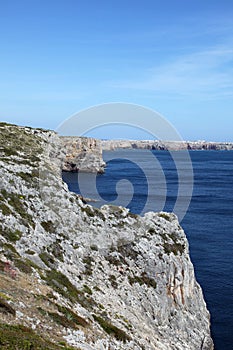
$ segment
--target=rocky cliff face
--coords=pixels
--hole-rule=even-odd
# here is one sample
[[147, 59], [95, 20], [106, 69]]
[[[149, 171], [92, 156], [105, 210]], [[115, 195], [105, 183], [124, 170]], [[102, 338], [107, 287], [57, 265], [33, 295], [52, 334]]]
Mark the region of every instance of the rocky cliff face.
[[128, 350], [212, 350], [213, 345], [210, 335], [209, 313], [206, 308], [201, 289], [196, 281], [192, 264], [189, 257], [187, 239], [175, 216], [167, 213], [148, 213], [142, 217], [129, 213], [127, 209], [120, 207], [105, 206], [98, 210], [84, 203], [79, 196], [69, 192], [60, 175], [59, 162], [61, 155], [61, 140], [54, 133], [45, 131], [0, 124], [1, 151], [0, 260], [0, 337], [2, 349], [37, 349]]
[[62, 169], [65, 171], [70, 171], [75, 172], [79, 171], [86, 172], [92, 172], [103, 173], [104, 171], [105, 164], [102, 157], [102, 152], [101, 141], [96, 139], [83, 137], [60, 137], [62, 149], [65, 153], [64, 162], [63, 160]]
[[173, 151], [182, 150], [233, 150], [233, 143], [225, 142], [217, 142], [195, 141], [169, 141], [147, 140], [138, 141], [136, 140], [108, 140], [106, 141], [101, 141], [103, 151], [104, 150], [114, 150], [118, 148], [137, 149], [165, 150]]

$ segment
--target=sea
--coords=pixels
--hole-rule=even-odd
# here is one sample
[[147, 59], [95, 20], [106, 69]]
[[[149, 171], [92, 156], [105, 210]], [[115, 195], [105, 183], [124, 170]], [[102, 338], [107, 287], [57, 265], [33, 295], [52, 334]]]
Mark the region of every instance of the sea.
[[[193, 190], [188, 207], [181, 223], [189, 242], [190, 255], [193, 263], [197, 280], [201, 285], [206, 303], [211, 315], [211, 331], [215, 346], [215, 350], [233, 350], [233, 344], [233, 151], [201, 151], [188, 151], [193, 171]], [[179, 192], [180, 181], [178, 167], [171, 154], [167, 151], [146, 151], [142, 153], [136, 150], [125, 150], [120, 152], [120, 156], [114, 151], [106, 151], [103, 155], [107, 165], [105, 173], [97, 176], [88, 174], [80, 178], [76, 173], [63, 173], [63, 180], [67, 183], [70, 190], [96, 200], [92, 204], [99, 207], [103, 204], [112, 203], [127, 206], [132, 213], [143, 215], [143, 208], [150, 210], [162, 210], [170, 212], [174, 210]], [[150, 189], [153, 185], [150, 178], [159, 169], [159, 175], [156, 179], [158, 186]], [[166, 189], [164, 201], [164, 180]], [[148, 206], [148, 196], [152, 196], [150, 201]], [[183, 171], [186, 165], [183, 163]], [[190, 196], [189, 190], [186, 195]], [[157, 199], [158, 204], [154, 205]], [[163, 205], [162, 209], [158, 205]]]

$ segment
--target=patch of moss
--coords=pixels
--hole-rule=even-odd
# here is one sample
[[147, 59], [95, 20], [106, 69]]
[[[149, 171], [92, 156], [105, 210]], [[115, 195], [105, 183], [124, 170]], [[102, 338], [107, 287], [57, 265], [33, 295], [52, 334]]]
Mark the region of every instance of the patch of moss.
[[6, 157], [17, 156], [21, 158], [17, 158], [13, 160], [15, 161], [26, 159], [30, 166], [38, 163], [39, 159], [38, 155], [42, 153], [43, 151], [42, 147], [41, 147], [44, 142], [41, 138], [37, 137], [34, 132], [31, 132], [32, 129], [14, 126], [15, 125], [6, 125], [1, 127], [0, 134], [0, 139], [1, 151]]
[[122, 266], [120, 265], [125, 264], [127, 265], [126, 261], [125, 260], [122, 256], [117, 257], [113, 255], [110, 252], [110, 254], [105, 256], [105, 259], [111, 264], [117, 266]]
[[91, 291], [90, 287], [88, 287], [85, 283], [83, 286], [83, 292], [88, 294], [91, 295], [93, 294], [92, 289]]
[[43, 227], [45, 231], [52, 233], [54, 233], [56, 230], [54, 225], [52, 221], [48, 220], [50, 221], [45, 221], [41, 222], [41, 226]]
[[127, 243], [123, 240], [121, 240], [119, 239], [117, 243], [118, 247], [118, 251], [123, 257], [132, 258], [134, 261], [137, 258], [138, 254], [134, 249], [134, 247], [132, 243]]
[[1, 235], [7, 239], [7, 241], [12, 242], [13, 242], [13, 243], [17, 241], [21, 238], [22, 234], [23, 233], [18, 230], [12, 231], [11, 230], [6, 228], [0, 227], [0, 235]]
[[98, 251], [98, 247], [96, 245], [92, 245], [91, 244], [90, 249], [94, 251]]
[[65, 346], [53, 343], [49, 340], [38, 335], [31, 329], [21, 325], [14, 325], [0, 324], [0, 344], [1, 350], [46, 350], [77, 350], [79, 349], [68, 346]]
[[173, 253], [174, 255], [178, 255], [178, 253], [182, 254], [184, 252], [185, 248], [184, 244], [177, 243], [171, 244], [167, 242], [163, 242], [165, 243], [163, 244], [165, 253], [168, 254]]
[[88, 275], [92, 275], [92, 262], [94, 261], [92, 257], [88, 256], [87, 255], [84, 259], [83, 257], [83, 262], [85, 265], [85, 274]]
[[155, 229], [153, 228], [149, 228], [148, 231], [148, 233], [152, 235], [156, 233]]
[[17, 251], [13, 245], [9, 243], [5, 243], [4, 242], [3, 247], [5, 250], [10, 250], [13, 254], [14, 252], [15, 256], [18, 256], [18, 252]]
[[104, 329], [104, 331], [110, 335], [114, 336], [116, 339], [125, 343], [131, 340], [131, 337], [128, 335], [122, 330], [112, 324], [108, 321], [104, 319], [99, 316], [93, 315], [94, 320], [98, 322], [100, 326]]
[[39, 254], [40, 259], [44, 262], [44, 264], [48, 266], [49, 267], [53, 267], [53, 266], [55, 262], [55, 261], [52, 255], [46, 252], [43, 252]]
[[53, 256], [62, 262], [64, 262], [63, 251], [63, 250], [60, 244], [59, 240], [58, 240], [55, 242], [48, 248], [50, 252], [51, 252]]
[[5, 264], [1, 259], [0, 261], [0, 271], [3, 272], [4, 270]]
[[70, 309], [66, 307], [58, 305], [57, 304], [58, 310], [59, 312], [63, 314], [66, 319], [73, 323], [74, 327], [72, 328], [77, 328], [77, 326], [87, 327], [89, 324], [85, 319], [75, 313]]
[[16, 126], [15, 124], [11, 124], [6, 122], [0, 122], [0, 126], [1, 128], [7, 126], [11, 126], [9, 127]]
[[158, 216], [165, 219], [165, 220], [170, 222], [171, 220], [170, 216], [168, 215], [170, 214], [163, 213], [159, 213]]
[[47, 271], [46, 281], [52, 288], [65, 297], [73, 302], [79, 302], [80, 298], [80, 294], [78, 290], [76, 288], [69, 280], [65, 275], [58, 271], [54, 270], [49, 270], [51, 271]]
[[148, 275], [144, 272], [139, 276], [132, 276], [134, 277], [128, 276], [129, 283], [132, 284], [137, 283], [141, 285], [145, 284], [146, 285], [155, 289], [157, 286], [157, 284], [155, 280], [147, 276]]
[[48, 312], [48, 314], [52, 319], [53, 321], [62, 326], [68, 328], [77, 329], [79, 328], [79, 324], [75, 321], [74, 320], [73, 316], [70, 314], [69, 314], [66, 316], [60, 314], [55, 312]]
[[1, 202], [0, 205], [0, 210], [1, 210], [3, 215], [6, 216], [10, 215], [12, 212], [11, 210], [5, 203]]
[[93, 208], [91, 206], [87, 206], [85, 207], [81, 207], [81, 211], [86, 213], [88, 217], [93, 217], [95, 216]]
[[16, 267], [22, 272], [27, 274], [31, 274], [32, 272], [31, 261], [27, 259], [14, 259], [14, 263], [15, 267]]
[[106, 220], [104, 214], [97, 208], [95, 208], [89, 205], [85, 206], [87, 207], [80, 207], [81, 211], [86, 213], [88, 217], [95, 218], [93, 217], [98, 217], [102, 220], [104, 221]]
[[14, 315], [12, 316], [16, 316], [16, 312], [14, 308], [4, 299], [0, 298], [0, 313], [9, 314]]
[[0, 299], [8, 300], [12, 300], [11, 299], [9, 296], [2, 292], [0, 292]]
[[14, 149], [10, 147], [5, 147], [4, 150], [4, 154], [8, 157], [13, 156], [17, 156], [18, 154], [18, 152]]
[[1, 192], [1, 196], [5, 198], [8, 202], [9, 205], [19, 214], [22, 219], [23, 223], [28, 226], [29, 225], [33, 227], [34, 229], [34, 222], [32, 216], [27, 212], [27, 208], [25, 208], [24, 199], [25, 199], [24, 196], [21, 195], [16, 193], [10, 192], [5, 191], [7, 190], [2, 189]]
[[47, 271], [47, 276], [43, 278], [47, 281], [47, 282], [49, 286], [50, 286], [56, 291], [63, 296], [68, 299], [73, 303], [78, 303], [89, 310], [91, 310], [97, 305], [96, 303], [90, 295], [86, 296], [84, 291], [82, 290], [77, 290], [75, 286], [71, 283], [67, 277], [60, 272], [55, 270], [49, 270], [51, 271]]
[[109, 279], [111, 284], [113, 288], [117, 288], [118, 287], [118, 283], [117, 283], [115, 275], [109, 275]]
[[130, 213], [129, 211], [128, 216], [134, 219], [137, 219], [138, 217], [138, 215], [131, 212]]
[[34, 255], [35, 253], [35, 251], [28, 249], [28, 250], [24, 252], [29, 255]]

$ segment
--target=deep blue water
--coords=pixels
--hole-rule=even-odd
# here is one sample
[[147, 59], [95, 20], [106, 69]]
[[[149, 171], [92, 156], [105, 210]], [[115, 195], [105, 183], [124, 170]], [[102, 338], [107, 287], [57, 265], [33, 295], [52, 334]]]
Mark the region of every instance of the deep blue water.
[[[233, 344], [233, 151], [191, 151], [190, 155], [192, 162], [194, 174], [194, 188], [190, 206], [182, 222], [183, 227], [189, 240], [191, 258], [194, 265], [197, 280], [201, 284], [211, 317], [211, 328], [216, 350], [233, 350]], [[122, 179], [127, 179], [133, 184], [133, 196], [128, 205], [131, 211], [135, 213], [141, 213], [148, 196], [149, 187], [147, 179], [148, 175], [154, 171], [152, 162], [143, 155], [139, 166], [121, 156], [108, 162], [105, 174], [97, 176], [95, 183], [99, 194], [107, 201], [111, 202], [117, 198], [116, 187], [117, 182]], [[176, 167], [169, 153], [165, 151], [152, 151], [154, 155], [161, 165], [166, 178], [167, 192], [164, 210], [172, 212], [178, 192], [178, 179]], [[68, 184], [70, 191], [79, 192], [77, 175], [65, 173], [63, 177]], [[90, 175], [85, 175], [86, 190], [81, 194], [94, 199], [93, 189], [89, 185], [94, 177]], [[121, 196], [119, 204], [127, 202], [130, 190], [129, 184], [123, 183], [121, 190]], [[160, 180], [158, 179], [156, 194], [160, 198]], [[105, 157], [115, 158], [114, 152], [106, 152]], [[131, 159], [130, 152], [138, 152], [129, 150], [124, 152]], [[154, 210], [152, 201], [150, 210]], [[97, 207], [103, 203], [96, 202]], [[145, 176], [146, 169], [147, 178]]]

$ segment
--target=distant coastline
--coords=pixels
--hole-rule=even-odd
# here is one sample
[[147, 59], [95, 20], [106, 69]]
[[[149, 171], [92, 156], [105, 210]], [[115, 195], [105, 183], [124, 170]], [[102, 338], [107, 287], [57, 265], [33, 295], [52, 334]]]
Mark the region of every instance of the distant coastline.
[[233, 143], [229, 142], [218, 142], [196, 141], [170, 141], [148, 140], [101, 140], [93, 138], [76, 136], [60, 136], [59, 138], [61, 142], [61, 151], [64, 157], [62, 164], [62, 170], [66, 172], [91, 172], [104, 173], [106, 164], [103, 159], [103, 151], [114, 151], [118, 149], [130, 149], [135, 150], [139, 149], [165, 151], [180, 151], [184, 150], [197, 151], [233, 151]]
[[219, 142], [197, 141], [171, 141], [149, 140], [102, 140], [101, 142], [102, 150], [105, 151], [119, 149], [139, 149], [162, 150], [175, 151], [182, 150], [227, 150], [225, 151], [233, 150], [233, 142]]

